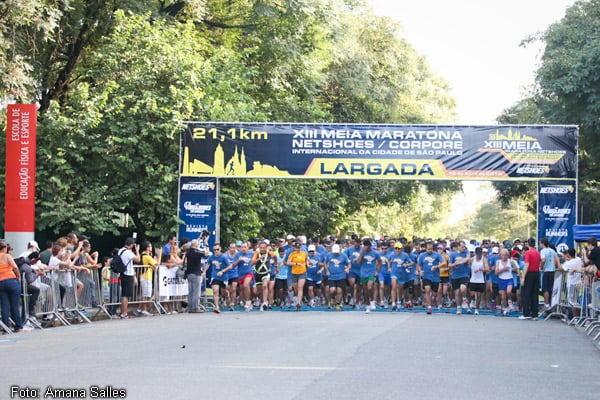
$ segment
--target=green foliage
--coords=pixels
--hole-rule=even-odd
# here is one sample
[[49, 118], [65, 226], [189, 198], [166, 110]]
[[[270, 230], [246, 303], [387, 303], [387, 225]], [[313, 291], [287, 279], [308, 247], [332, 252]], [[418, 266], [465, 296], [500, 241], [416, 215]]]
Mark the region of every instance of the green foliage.
[[[499, 119], [500, 123], [525, 123], [574, 124], [579, 125], [579, 177], [585, 178], [578, 181], [578, 200], [580, 207], [579, 220], [585, 223], [594, 223], [600, 220], [600, 207], [596, 206], [600, 179], [600, 142], [599, 138], [600, 124], [598, 117], [600, 106], [600, 2], [596, 0], [578, 1], [568, 9], [563, 19], [551, 26], [540, 38], [546, 45], [536, 76], [536, 86], [528, 96], [512, 107], [505, 110]], [[520, 183], [516, 185], [494, 184], [500, 193], [500, 199], [504, 204], [512, 198], [523, 197], [526, 192], [528, 209], [535, 209], [535, 188], [529, 183]]]
[[[454, 105], [446, 82], [432, 73], [423, 59], [399, 36], [399, 26], [386, 18], [375, 17], [361, 0], [268, 0], [231, 2], [227, 0], [107, 1], [94, 0], [14, 1], [0, 4], [0, 98], [39, 103], [37, 228], [61, 232], [118, 233], [124, 214], [142, 236], [156, 241], [175, 229], [179, 139], [183, 120], [229, 121], [303, 121], [403, 123], [446, 123], [454, 121]], [[225, 241], [263, 236], [274, 237], [290, 232], [317, 235], [332, 233], [355, 213], [390, 208], [413, 216], [412, 208], [423, 208], [415, 200], [434, 201], [460, 184], [379, 181], [225, 180], [221, 181], [221, 238]], [[425, 208], [405, 229], [419, 230], [437, 221]]]
[[490, 202], [483, 205], [478, 209], [475, 217], [469, 227], [469, 237], [482, 238], [489, 238], [501, 241], [506, 240], [513, 240], [517, 238], [526, 238], [531, 236], [531, 232], [535, 232], [535, 219], [527, 210], [525, 205], [518, 201], [513, 201], [506, 206], [498, 202]]

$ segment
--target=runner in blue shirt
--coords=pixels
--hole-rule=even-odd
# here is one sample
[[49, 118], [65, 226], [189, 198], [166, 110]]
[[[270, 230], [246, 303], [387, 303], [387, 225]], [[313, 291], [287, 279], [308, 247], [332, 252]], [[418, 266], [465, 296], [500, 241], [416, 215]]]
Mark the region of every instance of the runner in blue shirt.
[[403, 247], [402, 243], [398, 242], [394, 246], [394, 255], [389, 258], [390, 262], [391, 280], [392, 283], [391, 292], [392, 310], [396, 310], [401, 307], [404, 289], [408, 281], [408, 267], [413, 263], [409, 255], [403, 252]]
[[363, 247], [359, 256], [356, 261], [361, 264], [360, 272], [361, 284], [365, 293], [364, 296], [365, 300], [366, 312], [368, 313], [372, 310], [376, 310], [376, 306], [374, 298], [374, 287], [375, 277], [379, 272], [381, 265], [381, 258], [380, 253], [372, 249], [370, 239], [365, 239], [363, 242]]
[[457, 308], [456, 314], [461, 315], [461, 296], [462, 298], [462, 309], [466, 309], [469, 310], [469, 306], [467, 300], [467, 285], [468, 287], [470, 268], [469, 263], [471, 258], [467, 249], [464, 241], [460, 241], [457, 251], [450, 254], [449, 266], [451, 269], [451, 282], [455, 297]]
[[386, 300], [389, 296], [390, 289], [391, 285], [391, 277], [389, 261], [388, 256], [388, 242], [381, 242], [379, 249], [381, 260], [381, 267], [378, 274], [378, 295], [381, 307], [387, 308]]
[[433, 252], [433, 242], [426, 242], [426, 251], [419, 256], [417, 267], [422, 277], [425, 290], [425, 296], [427, 307], [427, 314], [432, 314], [431, 299], [431, 294], [432, 290], [436, 293], [438, 292], [440, 279], [439, 269], [439, 265], [443, 263], [444, 261], [443, 257], [437, 252]]
[[352, 246], [348, 247], [344, 251], [351, 264], [350, 269], [348, 275], [348, 282], [350, 286], [350, 293], [353, 295], [350, 301], [350, 305], [357, 307], [359, 300], [358, 296], [360, 292], [360, 263], [356, 261], [360, 255], [362, 250], [360, 238], [356, 237]]
[[239, 278], [238, 279], [238, 283], [240, 287], [240, 295], [241, 299], [244, 303], [244, 310], [248, 312], [252, 309], [251, 298], [251, 287], [254, 282], [254, 269], [251, 264], [251, 261], [253, 257], [253, 251], [249, 250], [249, 244], [245, 241], [241, 246], [241, 250], [236, 255], [235, 259], [232, 264], [235, 268], [237, 265]]
[[[238, 274], [238, 270], [237, 266], [232, 266], [228, 273], [227, 279], [228, 285], [228, 291], [229, 293], [228, 306], [232, 312], [234, 310], [237, 300]], [[238, 252], [236, 246], [235, 242], [230, 242], [228, 246], [228, 250], [224, 254], [227, 258], [229, 264], [231, 264], [237, 259], [236, 257]]]
[[336, 310], [341, 311], [342, 307], [342, 298], [346, 285], [346, 278], [347, 274], [350, 270], [350, 262], [348, 258], [344, 253], [340, 253], [340, 246], [336, 244], [332, 246], [332, 252], [327, 254], [325, 265], [326, 273], [328, 277], [328, 282], [331, 299], [335, 298], [335, 304]]
[[307, 275], [307, 281], [309, 304], [310, 307], [314, 307], [316, 304], [315, 296], [321, 296], [322, 279], [322, 275], [324, 268], [323, 256], [316, 252], [316, 247], [312, 244], [308, 246]]
[[211, 287], [213, 291], [214, 313], [220, 314], [219, 302], [220, 290], [226, 290], [227, 284], [228, 271], [232, 268], [227, 256], [221, 253], [221, 247], [219, 243], [215, 243], [213, 247], [214, 252], [208, 259], [206, 264], [211, 270]]

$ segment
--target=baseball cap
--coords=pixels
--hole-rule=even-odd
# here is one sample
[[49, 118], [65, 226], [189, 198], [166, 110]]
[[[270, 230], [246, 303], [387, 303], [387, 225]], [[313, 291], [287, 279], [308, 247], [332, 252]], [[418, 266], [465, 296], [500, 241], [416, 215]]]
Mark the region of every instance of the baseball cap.
[[499, 252], [499, 248], [496, 246], [492, 248], [492, 254], [497, 254]]
[[515, 258], [513, 257], [518, 256], [520, 257], [520, 255], [519, 251], [515, 250], [514, 249], [511, 253], [511, 258]]
[[264, 239], [263, 242], [267, 245], [271, 244], [269, 243], [271, 242], [267, 239]]
[[340, 251], [340, 246], [337, 244], [336, 244], [332, 246], [332, 252], [335, 253], [339, 253]]
[[471, 252], [475, 252], [475, 246], [471, 244], [470, 243], [467, 247], [468, 251]]
[[31, 261], [35, 260], [39, 260], [40, 259], [40, 255], [39, 252], [35, 251], [31, 253], [30, 253], [27, 258]]
[[235, 245], [238, 246], [238, 247], [242, 245], [242, 241], [241, 240], [237, 240], [239, 241], [236, 241]]
[[33, 240], [31, 241], [29, 241], [27, 245], [28, 248], [34, 247], [35, 248], [38, 250], [39, 250], [39, 246], [37, 241]]
[[295, 248], [301, 248], [302, 246], [303, 245], [299, 242], [296, 242], [294, 245]]
[[445, 248], [443, 244], [438, 244], [437, 247], [437, 249], [442, 249], [443, 250]]
[[290, 234], [289, 233], [286, 237], [286, 240], [291, 240], [295, 239], [295, 236]]
[[489, 248], [485, 247], [481, 250], [485, 253], [488, 253], [488, 249]]
[[311, 251], [315, 251], [316, 249], [315, 245], [312, 244], [308, 246], [308, 250], [309, 252]]
[[396, 242], [394, 246], [394, 248], [398, 249], [398, 248], [402, 249], [403, 247], [402, 243], [398, 242]]

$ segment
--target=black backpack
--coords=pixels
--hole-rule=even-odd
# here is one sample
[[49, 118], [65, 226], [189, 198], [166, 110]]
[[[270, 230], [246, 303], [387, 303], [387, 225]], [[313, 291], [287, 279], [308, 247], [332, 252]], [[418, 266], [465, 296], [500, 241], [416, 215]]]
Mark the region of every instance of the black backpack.
[[19, 258], [14, 258], [14, 261], [18, 268], [20, 269], [21, 267], [25, 262], [25, 257], [17, 257]]
[[117, 255], [113, 256], [113, 257], [110, 262], [110, 267], [113, 272], [118, 273], [124, 273], [126, 270], [126, 266], [123, 262], [121, 258], [121, 256], [126, 249], [122, 249]]

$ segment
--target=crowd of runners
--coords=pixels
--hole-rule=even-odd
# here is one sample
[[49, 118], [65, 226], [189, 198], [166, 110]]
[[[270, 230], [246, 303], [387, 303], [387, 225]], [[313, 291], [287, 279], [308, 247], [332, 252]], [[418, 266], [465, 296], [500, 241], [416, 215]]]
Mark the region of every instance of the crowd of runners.
[[385, 237], [377, 239], [353, 237], [341, 241], [331, 237], [325, 240], [289, 235], [284, 239], [229, 243], [226, 248], [216, 243], [201, 272], [211, 284], [216, 313], [222, 306], [234, 310], [237, 304], [249, 312], [254, 306], [264, 311], [274, 307], [294, 307], [299, 310], [304, 305], [310, 307], [325, 306], [330, 309], [341, 310], [345, 307], [364, 309], [368, 313], [379, 307], [393, 310], [423, 306], [430, 315], [434, 309], [455, 308], [456, 314], [469, 313], [478, 314], [480, 309], [490, 309], [506, 315], [515, 312], [523, 312], [522, 319], [534, 319], [538, 317], [538, 296], [541, 288], [545, 309], [549, 308], [555, 272], [569, 269], [573, 279], [585, 272], [595, 273], [600, 262], [600, 253], [595, 238], [591, 238], [582, 260], [572, 248], [559, 255], [545, 237], [539, 241], [540, 251], [536, 248], [537, 242], [532, 238], [523, 244], [520, 240], [499, 242], [488, 240], [476, 241], [391, 238]]
[[[585, 273], [597, 280], [600, 261], [600, 249], [595, 238], [590, 238], [579, 256], [574, 248], [558, 253], [545, 237], [537, 242], [533, 239], [498, 242], [491, 240], [412, 239], [383, 237], [375, 238], [352, 236], [343, 240], [332, 237], [308, 239], [304, 236], [287, 235], [286, 239], [243, 241], [210, 244], [210, 236], [206, 231], [198, 239], [177, 241], [176, 235], [171, 235], [165, 245], [154, 249], [150, 242], [136, 244], [134, 238], [128, 238], [121, 249], [114, 249], [111, 255], [100, 259], [97, 251], [92, 251], [89, 239], [72, 234], [47, 243], [42, 251], [35, 241], [30, 242], [27, 251], [14, 258], [9, 244], [0, 242], [0, 291], [2, 295], [2, 321], [8, 325], [10, 315], [17, 330], [24, 328], [18, 316], [22, 276], [29, 299], [29, 314], [33, 315], [37, 297], [46, 289], [40, 278], [61, 270], [75, 272], [74, 286], [78, 299], [85, 288], [92, 295], [91, 306], [97, 306], [96, 301], [109, 303], [108, 286], [119, 286], [117, 305], [111, 306], [112, 314], [120, 304], [120, 318], [129, 318], [129, 301], [136, 292], [149, 299], [155, 286], [154, 273], [160, 265], [170, 268], [185, 266], [183, 277], [189, 285], [185, 311], [192, 313], [204, 312], [198, 300], [208, 287], [212, 292], [213, 311], [220, 314], [222, 309], [251, 311], [254, 307], [264, 311], [276, 308], [296, 309], [322, 307], [332, 310], [361, 309], [368, 313], [379, 308], [395, 310], [422, 306], [429, 315], [436, 309], [449, 309], [457, 314], [468, 313], [478, 314], [482, 310], [490, 310], [505, 315], [519, 312], [521, 319], [536, 319], [538, 315], [539, 295], [543, 295], [543, 307], [549, 309], [555, 271], [568, 271], [569, 285], [577, 285]], [[112, 270], [111, 260], [119, 256], [126, 269], [119, 274]], [[153, 313], [142, 303], [135, 314], [148, 317]], [[102, 300], [94, 298], [95, 286], [102, 285]], [[169, 313], [178, 312], [171, 302], [165, 302]], [[65, 291], [65, 283], [58, 282], [61, 301]]]

